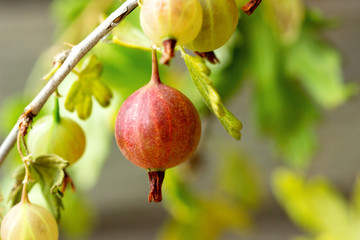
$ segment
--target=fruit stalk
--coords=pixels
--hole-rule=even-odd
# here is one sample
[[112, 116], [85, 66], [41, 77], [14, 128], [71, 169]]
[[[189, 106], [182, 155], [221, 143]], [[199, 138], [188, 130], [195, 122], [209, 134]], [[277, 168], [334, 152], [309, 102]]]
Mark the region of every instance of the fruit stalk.
[[156, 49], [154, 47], [152, 50], [152, 71], [151, 80], [149, 80], [155, 84], [160, 84], [161, 82], [159, 74], [158, 64], [157, 57]]
[[60, 114], [59, 101], [58, 96], [55, 96], [55, 105], [53, 115], [54, 116], [54, 120], [56, 123], [60, 123], [61, 119]]
[[21, 202], [24, 203], [30, 203], [27, 192], [26, 188], [27, 186], [27, 182], [24, 181], [23, 186], [22, 193]]

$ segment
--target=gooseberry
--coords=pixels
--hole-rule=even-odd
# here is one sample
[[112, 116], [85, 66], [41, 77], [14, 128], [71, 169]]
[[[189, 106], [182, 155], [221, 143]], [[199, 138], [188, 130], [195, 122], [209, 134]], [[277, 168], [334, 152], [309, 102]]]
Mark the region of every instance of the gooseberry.
[[37, 121], [29, 133], [27, 138], [28, 148], [31, 154], [35, 157], [46, 154], [55, 154], [59, 156], [68, 161], [70, 165], [76, 162], [83, 154], [85, 150], [86, 142], [85, 134], [80, 126], [72, 119], [63, 117], [57, 120], [52, 116], [45, 116]]
[[28, 201], [22, 201], [11, 208], [7, 214], [5, 215], [1, 225], [1, 239], [4, 240], [57, 240], [59, 235], [58, 226], [55, 219], [51, 213], [45, 208], [39, 205], [33, 204]]
[[149, 83], [132, 94], [122, 105], [118, 113], [115, 124], [115, 132], [116, 140], [120, 150], [126, 158], [136, 165], [148, 170], [150, 185], [149, 201], [160, 202], [162, 198], [161, 193], [161, 185], [164, 177], [164, 173], [166, 169], [176, 166], [188, 159], [196, 149], [200, 140], [201, 130], [201, 124], [199, 115], [196, 109], [190, 100], [183, 94], [179, 91], [162, 83], [159, 77], [155, 51], [153, 49], [153, 71], [151, 79]]
[[176, 44], [183, 45], [191, 42], [199, 33], [202, 23], [202, 9], [198, 0], [145, 0], [140, 13], [140, 20], [141, 26], [145, 34], [152, 42], [158, 46], [164, 45], [164, 58], [163, 62], [174, 56], [174, 48]]
[[193, 51], [200, 52], [210, 52], [222, 46], [229, 40], [236, 28], [238, 21], [238, 11], [237, 6], [234, 0], [198, 0], [201, 4], [203, 12], [203, 17], [202, 26], [200, 31], [196, 38], [190, 43], [186, 44], [186, 47]]

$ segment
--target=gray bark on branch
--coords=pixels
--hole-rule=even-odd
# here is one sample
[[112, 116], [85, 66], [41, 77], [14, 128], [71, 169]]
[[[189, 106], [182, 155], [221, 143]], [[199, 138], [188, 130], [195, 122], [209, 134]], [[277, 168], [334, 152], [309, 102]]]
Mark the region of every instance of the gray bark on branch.
[[[82, 58], [104, 37], [126, 17], [130, 13], [138, 6], [138, 0], [127, 0], [107, 18], [92, 32], [82, 41], [71, 49], [69, 54], [61, 66], [44, 87], [25, 109], [31, 116], [36, 116], [40, 111], [48, 99], [54, 92], [65, 78]], [[0, 147], [0, 168], [8, 154], [16, 142], [19, 126], [21, 119], [20, 119], [15, 125]]]

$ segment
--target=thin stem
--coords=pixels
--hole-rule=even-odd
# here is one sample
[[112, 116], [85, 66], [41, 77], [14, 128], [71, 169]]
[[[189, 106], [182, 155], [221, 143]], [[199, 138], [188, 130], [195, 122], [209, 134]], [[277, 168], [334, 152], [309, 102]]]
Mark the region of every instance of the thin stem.
[[45, 75], [44, 75], [42, 79], [47, 81], [48, 80], [50, 79], [61, 66], [61, 64], [57, 63], [56, 63], [49, 72]]
[[[58, 87], [65, 78], [82, 58], [105, 36], [125, 18], [130, 13], [138, 6], [137, 0], [127, 0], [106, 19], [80, 43], [72, 48], [69, 54], [64, 62], [41, 91], [25, 109], [25, 112], [29, 112], [35, 117], [40, 111], [45, 103], [51, 95]], [[0, 148], [0, 167], [11, 149], [15, 144], [21, 121], [20, 119], [1, 145]]]
[[24, 135], [23, 137], [21, 133], [19, 130], [17, 137], [17, 146], [18, 152], [23, 162], [25, 169], [25, 174], [23, 182], [22, 196], [21, 201], [22, 203], [29, 202], [28, 196], [26, 190], [27, 183], [29, 182], [30, 176], [30, 172], [29, 167], [27, 163], [28, 158], [24, 156], [23, 152], [22, 151], [22, 144], [24, 144], [24, 148], [26, 149], [26, 153], [28, 154], [28, 152], [25, 141], [24, 140]]
[[77, 70], [73, 69], [72, 72], [73, 73], [79, 77], [80, 75], [80, 74]]
[[[29, 159], [29, 154], [24, 136], [23, 137], [19, 131], [17, 138], [17, 146], [18, 152], [25, 166], [26, 172], [25, 178], [30, 176], [28, 167], [27, 162]], [[26, 157], [23, 153], [22, 146], [23, 145], [26, 155]]]
[[25, 140], [24, 136], [21, 137], [21, 138], [23, 146], [25, 152], [25, 156], [28, 156], [29, 154], [29, 153], [26, 141]]
[[161, 82], [159, 74], [158, 64], [157, 57], [156, 49], [154, 47], [152, 50], [152, 71], [151, 82], [158, 84], [162, 83]]
[[22, 195], [21, 200], [22, 203], [28, 203], [30, 202], [28, 196], [26, 188], [27, 186], [27, 181], [23, 183]]
[[22, 160], [25, 158], [23, 153], [22, 150], [21, 144], [22, 140], [22, 136], [20, 132], [18, 132], [17, 137], [17, 149], [20, 156]]
[[55, 105], [53, 114], [55, 123], [60, 123], [61, 119], [60, 113], [59, 102], [58, 96], [56, 94], [55, 99]]

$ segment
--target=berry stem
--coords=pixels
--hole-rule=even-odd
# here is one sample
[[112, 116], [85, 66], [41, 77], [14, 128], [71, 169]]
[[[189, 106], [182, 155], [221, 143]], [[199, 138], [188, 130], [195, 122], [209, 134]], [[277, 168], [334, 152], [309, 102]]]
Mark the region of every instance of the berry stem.
[[159, 74], [158, 64], [157, 57], [156, 49], [154, 47], [152, 50], [152, 74], [151, 79], [150, 81], [156, 84], [160, 84], [161, 82]]
[[[27, 194], [26, 187], [31, 178], [30, 171], [28, 164], [29, 159], [30, 160], [29, 156], [29, 152], [27, 148], [26, 142], [23, 135], [21, 131], [19, 131], [17, 135], [17, 149], [20, 156], [23, 162], [25, 169], [25, 174], [24, 179], [22, 183], [23, 183], [22, 195], [21, 200], [22, 203], [29, 203], [28, 195]], [[24, 156], [22, 148], [23, 146], [26, 156]]]
[[155, 171], [149, 170], [148, 173], [149, 180], [150, 186], [150, 192], [148, 197], [148, 201], [151, 202], [161, 202], [162, 198], [162, 194], [161, 190], [163, 181], [165, 175], [165, 171], [163, 170]]
[[54, 120], [56, 123], [60, 123], [61, 119], [60, 115], [59, 100], [57, 94], [55, 97], [55, 105], [53, 114], [54, 118]]
[[24, 203], [30, 203], [27, 192], [26, 188], [27, 186], [27, 182], [24, 182], [23, 185], [22, 193], [21, 202]]

